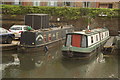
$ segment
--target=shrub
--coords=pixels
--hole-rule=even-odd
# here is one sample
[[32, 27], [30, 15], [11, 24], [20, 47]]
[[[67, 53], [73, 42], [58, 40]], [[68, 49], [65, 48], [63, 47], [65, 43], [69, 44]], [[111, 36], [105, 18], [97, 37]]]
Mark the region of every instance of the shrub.
[[1, 6], [2, 10], [2, 14], [19, 15], [23, 15], [31, 13], [37, 13], [48, 14], [52, 16], [63, 17], [67, 19], [74, 20], [79, 19], [79, 18], [84, 16], [88, 17], [93, 18], [97, 17], [101, 15], [108, 15], [105, 17], [120, 17], [120, 9], [109, 9], [93, 8], [87, 8], [71, 7], [55, 7], [41, 6], [37, 7], [33, 6], [25, 6], [9, 5], [3, 5]]

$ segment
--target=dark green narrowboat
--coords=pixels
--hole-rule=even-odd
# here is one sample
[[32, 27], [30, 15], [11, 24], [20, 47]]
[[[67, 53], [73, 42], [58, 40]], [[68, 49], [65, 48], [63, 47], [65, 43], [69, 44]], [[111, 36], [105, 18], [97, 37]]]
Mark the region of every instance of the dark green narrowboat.
[[104, 28], [96, 28], [98, 29], [89, 30], [85, 30], [78, 32], [67, 33], [66, 35], [66, 39], [65, 44], [62, 48], [62, 52], [63, 56], [68, 57], [77, 57], [88, 58], [94, 54], [95, 54], [95, 51], [103, 46], [108, 39], [109, 37], [109, 30]]

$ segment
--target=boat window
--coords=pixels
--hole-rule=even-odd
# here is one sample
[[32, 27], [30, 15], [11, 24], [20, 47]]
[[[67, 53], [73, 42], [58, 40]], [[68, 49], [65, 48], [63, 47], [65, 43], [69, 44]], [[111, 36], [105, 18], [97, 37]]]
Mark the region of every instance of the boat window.
[[96, 41], [98, 41], [98, 35], [96, 35]]
[[54, 37], [55, 37], [55, 34], [51, 35]]
[[67, 35], [66, 42], [66, 46], [71, 46], [71, 35]]
[[49, 34], [48, 39], [50, 42], [52, 40], [51, 35], [52, 34]]
[[91, 43], [93, 43], [93, 36], [91, 36]]
[[44, 36], [44, 42], [46, 42], [47, 41], [46, 36], [45, 34]]
[[102, 34], [102, 40], [103, 38], [103, 32]]
[[106, 33], [106, 38], [107, 36], [107, 31]]
[[104, 32], [102, 34], [104, 39]]
[[108, 30], [106, 33], [106, 36], [109, 36]]
[[105, 36], [105, 32], [103, 32], [103, 39]]
[[84, 36], [82, 36], [82, 41], [81, 46], [82, 48], [86, 48], [87, 46], [87, 36], [82, 35]]
[[99, 40], [101, 40], [101, 34], [99, 32]]

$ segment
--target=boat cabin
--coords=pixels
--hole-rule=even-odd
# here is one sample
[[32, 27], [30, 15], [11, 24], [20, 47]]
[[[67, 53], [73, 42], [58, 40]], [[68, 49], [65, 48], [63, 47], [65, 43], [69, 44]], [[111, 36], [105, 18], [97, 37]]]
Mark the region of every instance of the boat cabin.
[[69, 32], [66, 36], [66, 40], [65, 45], [67, 47], [75, 47], [86, 48], [91, 46], [101, 41], [104, 41], [106, 37], [107, 38], [109, 35], [109, 31], [107, 29], [99, 28], [100, 29], [95, 29], [87, 31], [86, 30], [78, 32], [70, 33]]

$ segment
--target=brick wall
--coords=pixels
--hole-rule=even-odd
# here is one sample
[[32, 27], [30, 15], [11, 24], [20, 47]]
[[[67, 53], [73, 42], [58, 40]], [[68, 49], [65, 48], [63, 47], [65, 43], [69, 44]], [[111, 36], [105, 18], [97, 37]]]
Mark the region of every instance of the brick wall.
[[43, 6], [47, 6], [48, 3], [46, 2], [40, 2], [40, 5]]
[[99, 5], [102, 4], [106, 4], [106, 7], [104, 8], [108, 8], [108, 5], [111, 4], [114, 6], [111, 8], [119, 8], [119, 3], [117, 2], [99, 2], [98, 4], [98, 8], [103, 7]]
[[82, 2], [75, 2], [75, 6], [78, 7], [83, 7]]
[[22, 2], [22, 5], [25, 6], [33, 6], [33, 2]]

